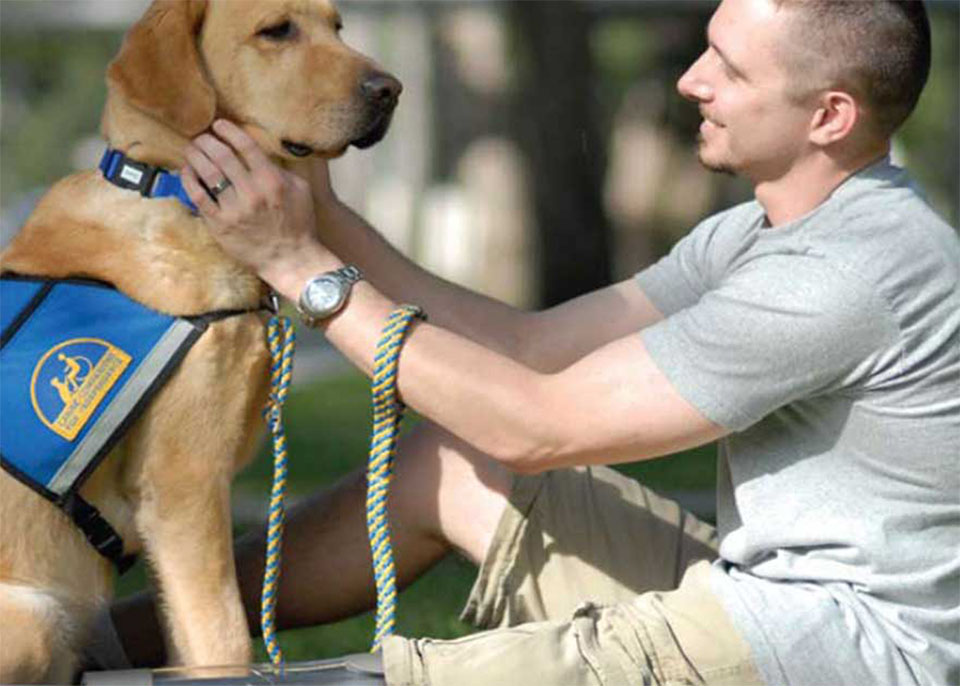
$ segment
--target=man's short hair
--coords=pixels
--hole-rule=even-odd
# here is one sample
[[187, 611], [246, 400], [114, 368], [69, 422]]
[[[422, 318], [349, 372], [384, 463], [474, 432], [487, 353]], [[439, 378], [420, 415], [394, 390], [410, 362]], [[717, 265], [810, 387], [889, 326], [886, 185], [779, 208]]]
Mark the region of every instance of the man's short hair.
[[801, 101], [822, 90], [836, 88], [851, 93], [867, 111], [867, 123], [876, 135], [888, 138], [900, 127], [914, 109], [928, 78], [931, 60], [930, 23], [923, 0], [772, 0], [777, 7], [795, 13], [790, 19], [788, 44], [781, 47], [787, 66], [798, 79], [797, 90], [790, 94]]

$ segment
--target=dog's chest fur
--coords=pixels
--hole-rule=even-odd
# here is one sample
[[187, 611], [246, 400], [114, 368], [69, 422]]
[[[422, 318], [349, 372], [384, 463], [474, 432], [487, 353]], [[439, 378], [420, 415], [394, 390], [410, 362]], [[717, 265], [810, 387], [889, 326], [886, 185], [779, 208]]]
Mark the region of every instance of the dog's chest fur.
[[145, 199], [132, 191], [118, 188], [108, 183], [95, 170], [70, 176], [57, 183], [42, 199], [26, 224], [2, 255], [3, 270], [54, 277], [83, 276], [108, 281], [135, 300], [164, 313], [182, 316], [190, 316], [218, 310], [255, 308], [264, 296], [264, 287], [257, 277], [224, 254], [209, 235], [202, 220], [193, 216], [175, 199]]

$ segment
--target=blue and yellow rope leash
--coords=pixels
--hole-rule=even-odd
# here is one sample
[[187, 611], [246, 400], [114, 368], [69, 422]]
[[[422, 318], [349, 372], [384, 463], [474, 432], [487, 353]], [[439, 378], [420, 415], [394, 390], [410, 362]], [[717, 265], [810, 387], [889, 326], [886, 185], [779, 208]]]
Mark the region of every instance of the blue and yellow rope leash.
[[[367, 477], [367, 522], [377, 594], [376, 628], [371, 653], [379, 650], [384, 638], [392, 634], [395, 623], [396, 588], [395, 571], [386, 504], [393, 468], [393, 460], [404, 408], [397, 394], [397, 371], [402, 344], [412, 322], [426, 317], [418, 306], [403, 305], [391, 314], [378, 342], [372, 383], [373, 425]], [[287, 395], [292, 374], [295, 335], [291, 319], [274, 315], [268, 325], [268, 343], [272, 359], [270, 396], [263, 413], [271, 432], [274, 458], [273, 483], [270, 502], [264, 577], [261, 600], [261, 629], [266, 650], [274, 666], [282, 670], [284, 663], [275, 628], [277, 595], [281, 561], [281, 547], [285, 513], [284, 505], [287, 470], [286, 442], [282, 422], [281, 409]]]
[[287, 395], [292, 374], [295, 333], [290, 318], [276, 315], [269, 320], [267, 337], [272, 360], [270, 396], [262, 413], [272, 434], [273, 459], [273, 481], [269, 509], [264, 576], [261, 599], [261, 628], [265, 647], [273, 666], [283, 669], [283, 657], [276, 634], [275, 623], [275, 613], [280, 572], [282, 535], [285, 517], [285, 498], [287, 471], [287, 459], [286, 442], [282, 421], [281, 409]]
[[399, 358], [404, 339], [413, 321], [424, 316], [420, 307], [404, 305], [392, 312], [381, 334], [375, 357], [372, 385], [373, 424], [367, 474], [367, 526], [372, 556], [377, 598], [376, 625], [371, 652], [379, 651], [383, 640], [393, 632], [395, 623], [396, 587], [395, 569], [386, 504], [390, 484], [393, 474], [393, 463], [404, 407], [397, 394], [397, 382]]

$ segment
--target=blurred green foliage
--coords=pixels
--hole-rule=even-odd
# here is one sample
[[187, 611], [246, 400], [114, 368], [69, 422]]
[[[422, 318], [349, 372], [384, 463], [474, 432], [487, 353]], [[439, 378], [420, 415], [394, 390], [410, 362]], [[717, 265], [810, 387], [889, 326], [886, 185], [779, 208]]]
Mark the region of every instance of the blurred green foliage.
[[929, 80], [916, 109], [897, 136], [897, 142], [901, 144], [907, 157], [907, 166], [927, 192], [932, 203], [955, 228], [960, 222], [960, 186], [960, 126], [958, 106], [960, 93], [960, 12], [937, 11], [932, 22], [933, 64]]
[[[6, 207], [23, 192], [49, 184], [72, 171], [71, 155], [78, 139], [98, 135], [100, 112], [105, 95], [104, 70], [121, 43], [122, 32], [98, 30], [5, 30], [0, 23], [0, 174], [0, 202]], [[960, 4], [941, 3], [931, 6], [935, 53], [931, 79], [918, 108], [898, 137], [910, 169], [929, 193], [934, 204], [955, 226], [960, 220], [960, 200], [958, 194], [960, 131], [958, 93], [960, 73]], [[599, 76], [597, 92], [601, 120], [609, 123], [617, 102], [637, 79], [653, 79], [657, 86], [652, 90], [674, 100], [673, 83], [681, 66], [660, 64], [688, 53], [695, 54], [699, 46], [671, 46], [671, 36], [659, 35], [643, 17], [621, 13], [597, 22], [591, 38], [591, 49]], [[696, 12], [690, 11], [691, 21], [702, 21], [702, 3]], [[702, 35], [696, 32], [680, 32], [699, 41]]]
[[75, 31], [3, 33], [0, 43], [0, 85], [2, 89], [2, 122], [0, 126], [0, 180], [0, 201], [5, 205], [18, 193], [49, 184], [74, 170], [71, 157], [76, 142], [85, 137], [98, 135], [101, 109], [106, 95], [104, 75], [106, 66], [119, 47], [122, 34], [118, 32], [91, 31], [83, 33]]

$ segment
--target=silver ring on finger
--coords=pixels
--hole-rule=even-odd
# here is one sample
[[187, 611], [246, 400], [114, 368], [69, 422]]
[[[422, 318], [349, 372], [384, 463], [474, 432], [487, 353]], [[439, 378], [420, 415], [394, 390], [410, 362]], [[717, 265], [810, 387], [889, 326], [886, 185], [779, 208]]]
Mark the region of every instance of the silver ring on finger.
[[210, 192], [213, 197], [216, 198], [226, 190], [232, 186], [232, 182], [227, 178], [223, 177], [219, 182], [210, 188]]

